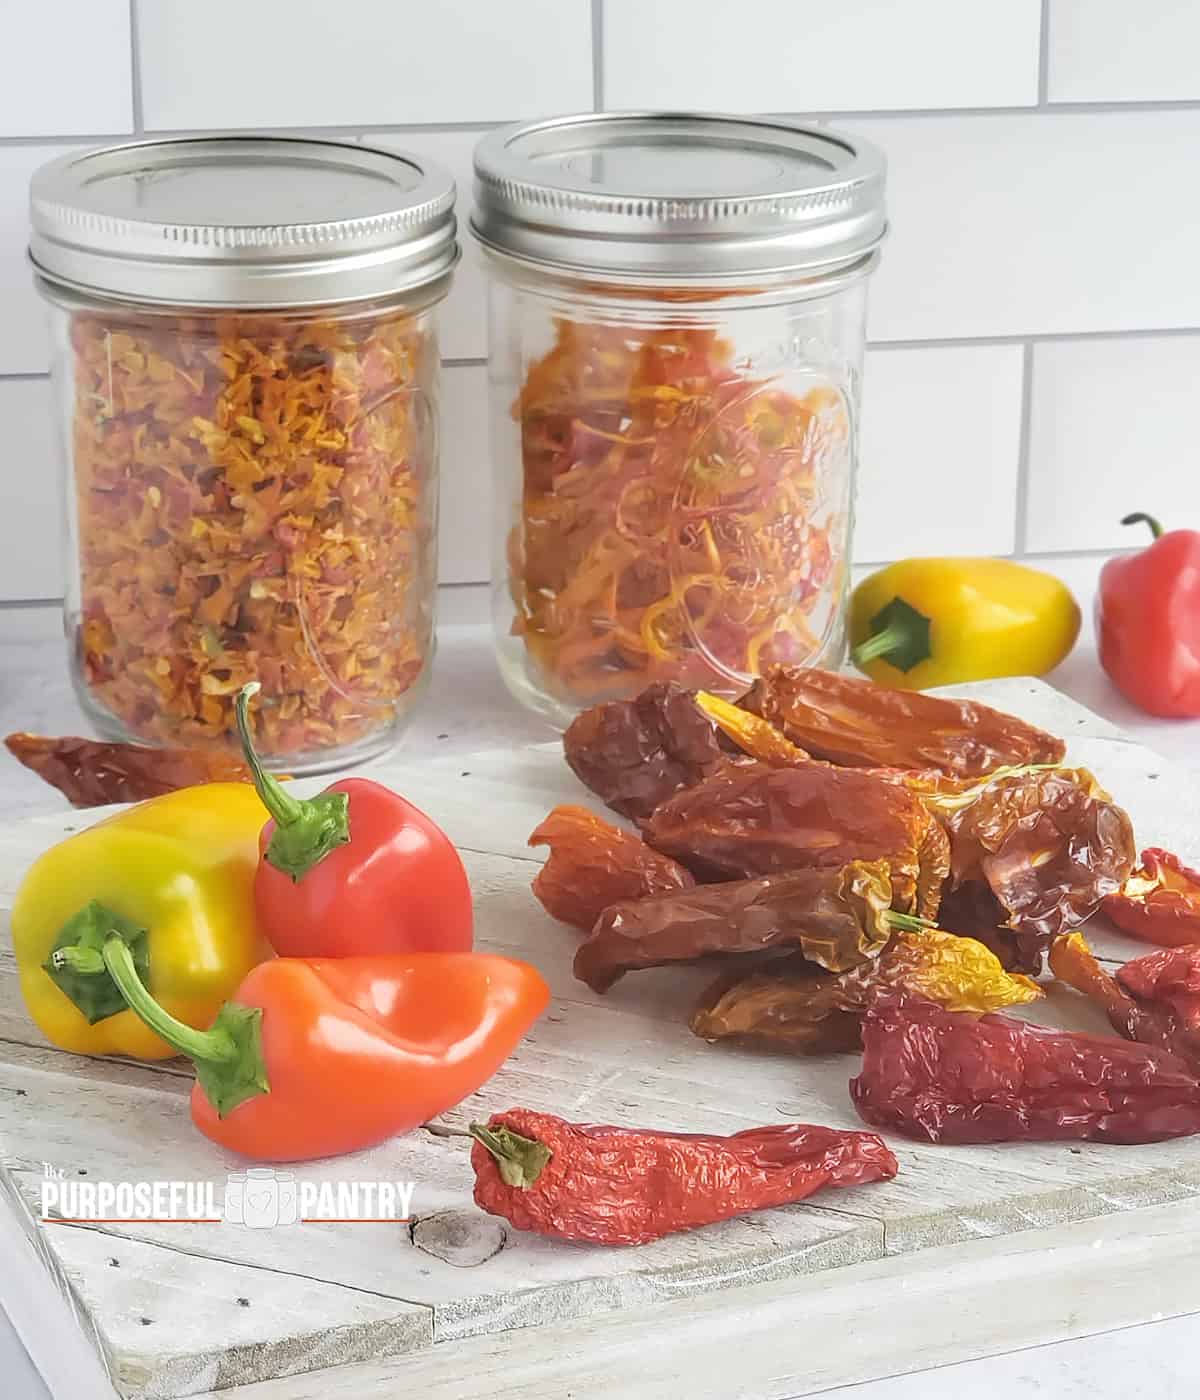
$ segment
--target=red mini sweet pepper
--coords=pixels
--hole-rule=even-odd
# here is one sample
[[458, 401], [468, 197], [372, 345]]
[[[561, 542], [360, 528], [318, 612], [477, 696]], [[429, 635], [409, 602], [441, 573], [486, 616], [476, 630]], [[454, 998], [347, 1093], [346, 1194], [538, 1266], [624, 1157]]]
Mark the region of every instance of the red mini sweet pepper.
[[410, 951], [465, 952], [472, 948], [473, 917], [471, 891], [463, 863], [448, 836], [422, 811], [386, 786], [363, 778], [340, 779], [313, 799], [298, 799], [260, 765], [250, 731], [247, 704], [260, 687], [251, 682], [239, 694], [236, 710], [243, 751], [261, 800], [272, 818], [265, 826], [260, 839], [261, 858], [255, 881], [255, 904], [260, 929], [278, 955], [290, 957], [338, 957]]
[[1126, 697], [1149, 714], [1167, 717], [1200, 717], [1200, 531], [1180, 529], [1164, 533], [1157, 520], [1140, 512], [1125, 517], [1121, 524], [1148, 523], [1155, 541], [1139, 554], [1109, 561], [1102, 570], [1097, 605], [1097, 623], [1100, 659], [1111, 680]]

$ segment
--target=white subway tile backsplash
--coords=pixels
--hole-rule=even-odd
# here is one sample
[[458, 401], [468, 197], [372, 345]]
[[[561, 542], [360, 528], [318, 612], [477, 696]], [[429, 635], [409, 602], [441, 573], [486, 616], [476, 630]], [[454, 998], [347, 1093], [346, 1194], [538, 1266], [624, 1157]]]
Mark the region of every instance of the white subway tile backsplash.
[[490, 577], [491, 489], [487, 400], [487, 370], [485, 366], [462, 366], [443, 369], [442, 382], [441, 483], [439, 545], [439, 578], [442, 583], [484, 582]]
[[1027, 549], [1034, 551], [1126, 547], [1146, 542], [1145, 528], [1121, 527], [1121, 517], [1138, 510], [1158, 516], [1166, 527], [1200, 527], [1200, 335], [1041, 344], [1034, 349]]
[[741, 0], [735, 8], [692, 0], [606, 0], [604, 11], [604, 104], [611, 109], [644, 107], [776, 111], [834, 111], [1027, 105], [1037, 101], [1040, 0], [838, 0]]
[[129, 0], [77, 0], [73, 3], [26, 4], [11, 0], [0, 9], [4, 58], [0, 88], [0, 137], [47, 137], [126, 132], [133, 128]]
[[149, 0], [138, 8], [144, 117], [147, 129], [315, 126], [487, 122], [592, 106], [591, 22], [589, 0], [508, 0], [502, 5], [469, 0], [343, 0], [329, 7], [288, 0]]
[[1195, 273], [1196, 230], [1200, 225], [1200, 182], [1196, 178], [1196, 151], [1200, 145], [1200, 110], [887, 118], [845, 123], [884, 148], [889, 160], [888, 200], [893, 229], [871, 290], [870, 334], [876, 341], [1200, 327], [1200, 278]]
[[854, 561], [876, 562], [914, 555], [1007, 554], [1013, 551], [1022, 399], [1023, 350], [1019, 345], [918, 349], [872, 349], [866, 359]]
[[367, 134], [365, 142], [388, 149], [410, 150], [438, 162], [452, 173], [457, 189], [456, 210], [462, 257], [454, 273], [450, 294], [441, 309], [440, 330], [442, 355], [449, 358], [480, 358], [486, 356], [486, 286], [484, 278], [482, 253], [468, 226], [472, 203], [473, 151], [484, 132], [416, 132], [401, 135]]
[[62, 513], [60, 471], [53, 431], [49, 382], [45, 379], [0, 381], [0, 419], [5, 425], [4, 469], [0, 473], [0, 600], [20, 600], [61, 597], [63, 590]]
[[0, 308], [0, 374], [44, 372], [48, 366], [48, 310], [34, 287], [33, 271], [26, 257], [29, 234], [29, 180], [38, 166], [70, 149], [38, 146], [0, 146]]
[[1200, 6], [1193, 0], [1153, 0], [1133, 11], [1126, 0], [1050, 0], [1048, 95], [1053, 102], [1172, 100], [1200, 98]]

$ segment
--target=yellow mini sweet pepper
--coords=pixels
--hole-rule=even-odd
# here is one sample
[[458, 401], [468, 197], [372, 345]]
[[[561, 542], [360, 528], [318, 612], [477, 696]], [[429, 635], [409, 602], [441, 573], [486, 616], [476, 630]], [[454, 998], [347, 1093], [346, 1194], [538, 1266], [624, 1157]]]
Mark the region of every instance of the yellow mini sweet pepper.
[[[42, 855], [28, 871], [17, 893], [10, 918], [22, 993], [33, 1020], [52, 1043], [77, 1054], [123, 1054], [150, 1061], [176, 1054], [129, 1009], [105, 969], [99, 952], [108, 931], [118, 926], [130, 942], [136, 964], [155, 996], [175, 1017], [198, 1029], [207, 1026], [247, 973], [270, 953], [256, 929], [252, 886], [265, 813], [252, 785], [239, 783], [216, 783], [179, 790], [131, 807], [71, 837]], [[54, 954], [67, 946], [76, 950], [68, 959]]]
[[884, 686], [914, 690], [1010, 675], [1040, 675], [1056, 666], [1072, 650], [1080, 628], [1080, 611], [1071, 593], [1058, 578], [1009, 560], [985, 558], [916, 558], [889, 565], [861, 582], [852, 594], [849, 625], [853, 661], [861, 669]]

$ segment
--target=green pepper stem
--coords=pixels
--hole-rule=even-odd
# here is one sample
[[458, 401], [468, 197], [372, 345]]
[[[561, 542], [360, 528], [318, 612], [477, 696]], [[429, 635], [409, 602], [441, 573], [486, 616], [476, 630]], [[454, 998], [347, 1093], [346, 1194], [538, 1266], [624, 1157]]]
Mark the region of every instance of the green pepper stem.
[[861, 667], [872, 660], [887, 656], [889, 652], [904, 644], [906, 635], [902, 627], [892, 624], [872, 636], [852, 649], [852, 658], [856, 666]]
[[85, 976], [95, 976], [107, 970], [102, 952], [92, 947], [78, 946], [57, 947], [51, 954], [49, 960], [55, 970], [68, 970]]
[[1150, 528], [1155, 541], [1163, 535], [1163, 528], [1156, 518], [1143, 512], [1136, 512], [1123, 517], [1120, 523], [1124, 525], [1128, 525], [1146, 523]]
[[552, 1155], [551, 1149], [543, 1143], [523, 1136], [502, 1125], [494, 1128], [484, 1124], [472, 1122], [468, 1128], [468, 1135], [483, 1145], [496, 1160], [501, 1179], [507, 1186], [527, 1189], [535, 1184]]
[[890, 927], [906, 931], [914, 931], [938, 928], [936, 921], [921, 917], [890, 910], [884, 912], [884, 920]]
[[242, 688], [235, 703], [236, 720], [244, 757], [250, 769], [259, 796], [276, 825], [264, 855], [266, 861], [297, 882], [334, 849], [350, 840], [348, 794], [332, 789], [309, 799], [295, 799], [275, 777], [265, 771], [256, 752], [250, 731], [248, 713], [249, 701], [260, 689], [258, 682], [250, 682]]
[[[113, 933], [105, 941], [103, 948], [103, 963], [129, 1006], [146, 1025], [176, 1050], [196, 1061], [231, 1062], [237, 1053], [232, 1036], [221, 1030], [200, 1031], [183, 1023], [169, 1013], [153, 998], [137, 972], [130, 949], [119, 934]], [[76, 950], [64, 949], [61, 953], [70, 954]]]
[[270, 815], [280, 828], [292, 825], [302, 819], [302, 803], [287, 792], [280, 781], [265, 770], [255, 748], [249, 724], [248, 712], [250, 699], [262, 689], [258, 682], [248, 682], [240, 691], [235, 702], [236, 721], [244, 759], [250, 769], [256, 791]]

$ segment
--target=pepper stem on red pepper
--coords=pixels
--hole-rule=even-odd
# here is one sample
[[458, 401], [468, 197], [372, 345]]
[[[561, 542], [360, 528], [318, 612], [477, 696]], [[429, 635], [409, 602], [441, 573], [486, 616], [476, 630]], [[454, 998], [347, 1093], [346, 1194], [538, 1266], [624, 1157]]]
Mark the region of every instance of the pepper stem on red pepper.
[[881, 658], [904, 673], [932, 656], [931, 633], [931, 619], [897, 596], [870, 620], [872, 635], [852, 650], [852, 661], [861, 668], [870, 661]]
[[235, 704], [236, 721], [244, 756], [260, 798], [275, 823], [275, 829], [264, 855], [265, 859], [296, 883], [334, 849], [350, 841], [348, 794], [329, 790], [310, 799], [298, 799], [292, 796], [276, 778], [264, 769], [254, 747], [248, 716], [249, 701], [261, 688], [256, 681], [242, 687]]
[[1160, 522], [1154, 517], [1148, 514], [1140, 512], [1136, 512], [1123, 517], [1120, 523], [1126, 525], [1146, 523], [1150, 528], [1154, 539], [1160, 538], [1164, 532]]
[[481, 1143], [495, 1158], [502, 1181], [509, 1186], [527, 1189], [535, 1184], [552, 1155], [551, 1149], [541, 1142], [522, 1136], [503, 1126], [493, 1128], [481, 1123], [470, 1123], [466, 1134]]
[[43, 966], [49, 976], [92, 1025], [128, 1009], [125, 999], [109, 973], [102, 955], [104, 942], [112, 931], [118, 933], [127, 946], [134, 966], [142, 980], [149, 980], [150, 966], [147, 930], [96, 901], [90, 901], [64, 924]]
[[[209, 1030], [197, 1030], [174, 1017], [154, 999], [141, 978], [132, 948], [118, 929], [106, 936], [100, 954], [105, 969], [127, 1005], [159, 1038], [193, 1061], [200, 1086], [222, 1119], [245, 1101], [271, 1091], [261, 1043], [262, 1009], [228, 1002], [221, 1008]], [[94, 947], [60, 949], [58, 955], [68, 967], [78, 962], [89, 969], [96, 955]]]

